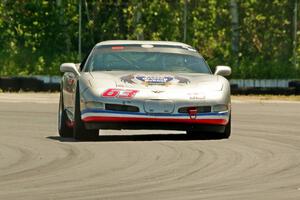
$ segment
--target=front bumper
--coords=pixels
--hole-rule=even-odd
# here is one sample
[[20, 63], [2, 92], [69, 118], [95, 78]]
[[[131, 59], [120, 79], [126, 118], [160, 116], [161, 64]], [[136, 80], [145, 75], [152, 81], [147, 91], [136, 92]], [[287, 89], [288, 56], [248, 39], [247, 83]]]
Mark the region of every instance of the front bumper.
[[86, 109], [81, 112], [82, 121], [85, 123], [87, 129], [155, 129], [178, 130], [199, 129], [204, 130], [213, 128], [218, 130], [211, 130], [214, 131], [222, 131], [228, 122], [229, 120], [229, 112], [209, 113], [199, 113], [192, 118], [189, 114], [185, 113], [171, 114], [155, 114], [143, 113], [123, 112], [94, 109]]

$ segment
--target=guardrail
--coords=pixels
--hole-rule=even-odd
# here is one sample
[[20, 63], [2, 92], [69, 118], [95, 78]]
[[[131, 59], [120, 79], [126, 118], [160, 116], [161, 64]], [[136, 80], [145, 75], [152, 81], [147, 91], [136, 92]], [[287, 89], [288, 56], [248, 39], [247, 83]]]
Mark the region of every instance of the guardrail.
[[[258, 80], [252, 79], [231, 79], [230, 81], [232, 94], [250, 95], [251, 94], [263, 94], [286, 95], [300, 95], [300, 80], [286, 79], [287, 80], [267, 79]], [[60, 90], [60, 86], [61, 76], [33, 76], [23, 77], [17, 76], [15, 77], [0, 77], [0, 89], [5, 92], [33, 91], [36, 92], [56, 92]]]
[[255, 94], [263, 94], [282, 95], [300, 95], [300, 80], [289, 79], [285, 80], [279, 79], [262, 79], [258, 80], [254, 79], [232, 79], [231, 81], [230, 79], [231, 89], [231, 93], [234, 94], [246, 95]]
[[294, 79], [231, 79], [230, 82], [232, 85], [236, 85], [240, 88], [287, 88], [289, 87], [289, 83], [295, 81]]
[[46, 91], [52, 92], [59, 91], [60, 89], [60, 83], [61, 77], [57, 76], [33, 76], [31, 77], [0, 77], [0, 89], [5, 92], [12, 92], [25, 91], [44, 92], [48, 92]]

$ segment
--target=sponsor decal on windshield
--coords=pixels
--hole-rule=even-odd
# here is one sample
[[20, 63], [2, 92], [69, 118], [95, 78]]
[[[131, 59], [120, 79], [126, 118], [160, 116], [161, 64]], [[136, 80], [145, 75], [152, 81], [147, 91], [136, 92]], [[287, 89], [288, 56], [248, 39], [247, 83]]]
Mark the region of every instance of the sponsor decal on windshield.
[[112, 50], [123, 50], [124, 48], [124, 46], [112, 46]]

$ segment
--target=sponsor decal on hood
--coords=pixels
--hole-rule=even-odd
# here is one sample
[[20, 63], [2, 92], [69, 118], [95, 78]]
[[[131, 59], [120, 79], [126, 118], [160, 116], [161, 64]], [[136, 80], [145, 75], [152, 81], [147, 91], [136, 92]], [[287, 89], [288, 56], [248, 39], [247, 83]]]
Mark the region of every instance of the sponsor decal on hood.
[[154, 75], [139, 74], [137, 75], [131, 74], [129, 75], [123, 76], [120, 78], [122, 82], [132, 84], [142, 84], [146, 86], [151, 85], [161, 85], [166, 86], [170, 85], [183, 84], [189, 84], [190, 82], [191, 81], [187, 78], [179, 76], [166, 75], [162, 75], [152, 74]]

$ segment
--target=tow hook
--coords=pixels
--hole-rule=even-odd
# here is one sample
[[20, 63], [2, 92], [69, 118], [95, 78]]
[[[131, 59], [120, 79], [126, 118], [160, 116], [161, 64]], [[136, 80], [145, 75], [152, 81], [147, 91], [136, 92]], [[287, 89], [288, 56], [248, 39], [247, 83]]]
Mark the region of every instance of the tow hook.
[[197, 109], [195, 108], [189, 108], [188, 111], [188, 113], [190, 117], [190, 119], [196, 119], [197, 117]]

